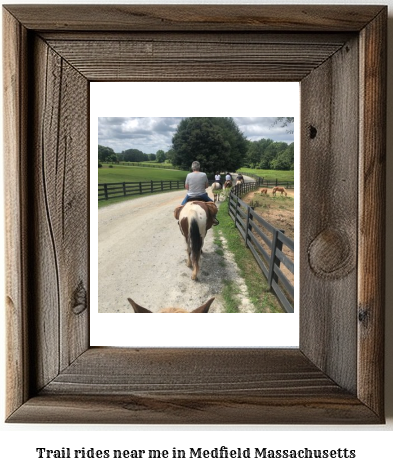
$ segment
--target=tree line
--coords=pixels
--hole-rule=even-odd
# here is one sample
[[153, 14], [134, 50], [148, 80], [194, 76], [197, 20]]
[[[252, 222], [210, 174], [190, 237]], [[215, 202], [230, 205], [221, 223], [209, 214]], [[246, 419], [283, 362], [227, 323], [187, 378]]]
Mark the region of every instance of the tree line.
[[[98, 145], [98, 162], [140, 162], [144, 161], [169, 162], [176, 168], [190, 170], [193, 161], [200, 161], [201, 169], [207, 173], [222, 172], [228, 171], [233, 172], [242, 167], [263, 169], [289, 170], [294, 168], [294, 143], [278, 142], [264, 138], [258, 141], [251, 141], [246, 138], [232, 118], [222, 117], [192, 117], [182, 119], [172, 139], [172, 148], [166, 152], [159, 150], [155, 153], [147, 154], [137, 149], [129, 149], [116, 154], [111, 148]], [[289, 118], [282, 118], [278, 117], [276, 123], [283, 122], [287, 124]]]

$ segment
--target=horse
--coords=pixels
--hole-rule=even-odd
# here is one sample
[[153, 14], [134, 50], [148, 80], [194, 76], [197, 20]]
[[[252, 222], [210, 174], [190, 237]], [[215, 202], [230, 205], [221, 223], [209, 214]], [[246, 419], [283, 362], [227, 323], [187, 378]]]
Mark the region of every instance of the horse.
[[260, 192], [262, 196], [262, 194], [265, 194], [267, 195], [267, 190], [268, 192], [267, 188], [263, 188], [263, 190], [262, 188]]
[[225, 190], [228, 189], [232, 187], [232, 181], [230, 180], [226, 180], [223, 186], [224, 191]]
[[219, 193], [217, 191], [221, 190], [221, 184], [217, 181], [216, 181], [212, 184], [211, 188], [214, 196], [214, 202], [217, 202], [219, 199]]
[[274, 187], [272, 191], [272, 193], [275, 197], [276, 193], [276, 192], [280, 192], [282, 196], [284, 193], [286, 197], [287, 195], [287, 194], [286, 190], [282, 187]]
[[244, 178], [237, 178], [236, 181], [236, 186], [243, 184], [244, 184]]
[[[205, 303], [191, 312], [192, 313], [208, 313], [211, 305], [215, 298], [211, 298]], [[133, 308], [135, 313], [151, 313], [153, 312], [139, 305], [130, 298], [127, 299]], [[190, 313], [182, 308], [175, 308], [171, 307], [162, 309], [158, 313]]]
[[179, 206], [175, 208], [174, 215], [178, 222], [179, 227], [182, 234], [185, 238], [187, 255], [187, 266], [193, 269], [191, 276], [192, 280], [197, 280], [197, 276], [199, 271], [199, 262], [205, 237], [207, 232], [213, 225], [217, 225], [218, 221], [215, 217], [218, 211], [217, 207], [213, 202], [195, 201], [189, 201], [183, 206]]

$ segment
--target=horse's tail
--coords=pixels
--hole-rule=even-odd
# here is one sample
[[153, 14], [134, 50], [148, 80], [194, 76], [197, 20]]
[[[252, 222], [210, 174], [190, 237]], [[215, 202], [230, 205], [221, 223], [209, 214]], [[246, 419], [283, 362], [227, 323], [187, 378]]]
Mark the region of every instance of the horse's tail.
[[190, 247], [191, 253], [191, 258], [193, 262], [198, 262], [199, 258], [202, 248], [203, 239], [199, 229], [198, 220], [193, 216], [190, 221], [189, 230]]
[[191, 278], [196, 281], [199, 270], [199, 262], [202, 248], [203, 244], [203, 238], [198, 224], [198, 220], [196, 215], [191, 215], [189, 221], [188, 244], [188, 248], [189, 256], [193, 270]]

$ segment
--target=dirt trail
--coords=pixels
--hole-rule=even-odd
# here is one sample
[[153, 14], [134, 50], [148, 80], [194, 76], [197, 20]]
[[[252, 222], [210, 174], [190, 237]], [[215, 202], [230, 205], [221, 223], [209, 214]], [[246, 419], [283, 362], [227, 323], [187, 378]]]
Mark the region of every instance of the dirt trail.
[[[191, 281], [191, 270], [186, 265], [185, 241], [178, 228], [178, 224], [173, 214], [174, 209], [182, 200], [185, 194], [184, 190], [171, 193], [152, 195], [101, 208], [98, 213], [98, 259], [99, 277], [98, 300], [98, 313], [133, 313], [127, 300], [128, 296], [153, 312], [169, 306], [182, 307], [189, 311], [196, 308], [212, 297], [216, 298], [210, 309], [210, 313], [223, 313], [223, 304], [221, 294], [224, 279], [235, 281], [244, 291], [242, 312], [255, 312], [248, 299], [243, 281], [240, 277], [232, 256], [226, 251], [224, 257], [216, 253], [217, 246], [213, 241], [213, 230], [209, 230], [206, 237], [201, 260], [201, 268], [198, 281]], [[228, 264], [223, 265], [223, 258]]]

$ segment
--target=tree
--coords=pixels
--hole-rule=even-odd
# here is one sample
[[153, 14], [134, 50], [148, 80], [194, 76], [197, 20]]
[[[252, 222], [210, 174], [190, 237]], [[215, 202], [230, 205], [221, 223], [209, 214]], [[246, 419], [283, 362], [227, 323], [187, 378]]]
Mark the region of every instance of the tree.
[[[294, 117], [277, 117], [272, 126], [273, 127], [280, 123], [282, 128], [284, 128], [288, 126], [290, 124], [294, 123]], [[292, 134], [294, 133], [293, 130], [287, 130], [287, 132]]]
[[172, 149], [174, 153], [171, 159], [173, 165], [186, 170], [190, 170], [193, 161], [199, 161], [201, 165], [201, 169], [208, 173], [212, 173], [216, 171], [234, 171], [242, 165], [243, 160], [247, 147], [246, 140], [235, 123], [232, 118], [204, 118], [197, 117], [193, 118], [185, 118], [179, 124], [176, 132], [172, 139]]
[[287, 170], [294, 169], [294, 144], [292, 143], [282, 151], [277, 154], [276, 158], [272, 160], [271, 165], [271, 169], [282, 170]]
[[116, 155], [113, 149], [111, 148], [100, 145], [98, 145], [98, 161], [100, 162], [104, 162], [109, 161], [108, 159], [110, 156], [111, 158], [110, 162], [111, 160], [112, 162], [113, 156], [114, 154], [116, 158]]
[[258, 141], [249, 141], [245, 161], [247, 166], [251, 168], [266, 169], [277, 169], [288, 170], [293, 169], [294, 157], [294, 145], [292, 142], [289, 146], [286, 142], [276, 142], [270, 139], [262, 139]]
[[173, 164], [173, 162], [175, 154], [174, 150], [171, 147], [165, 154], [165, 160], [168, 162]]
[[113, 153], [114, 154], [109, 155], [106, 159], [107, 162], [116, 163], [118, 163], [119, 162], [117, 154]]
[[137, 149], [128, 149], [122, 152], [122, 160], [124, 161], [131, 162], [135, 162], [148, 161], [147, 159], [147, 155], [141, 151]]
[[163, 163], [165, 160], [165, 152], [162, 150], [158, 150], [156, 153], [156, 159], [158, 163]]

